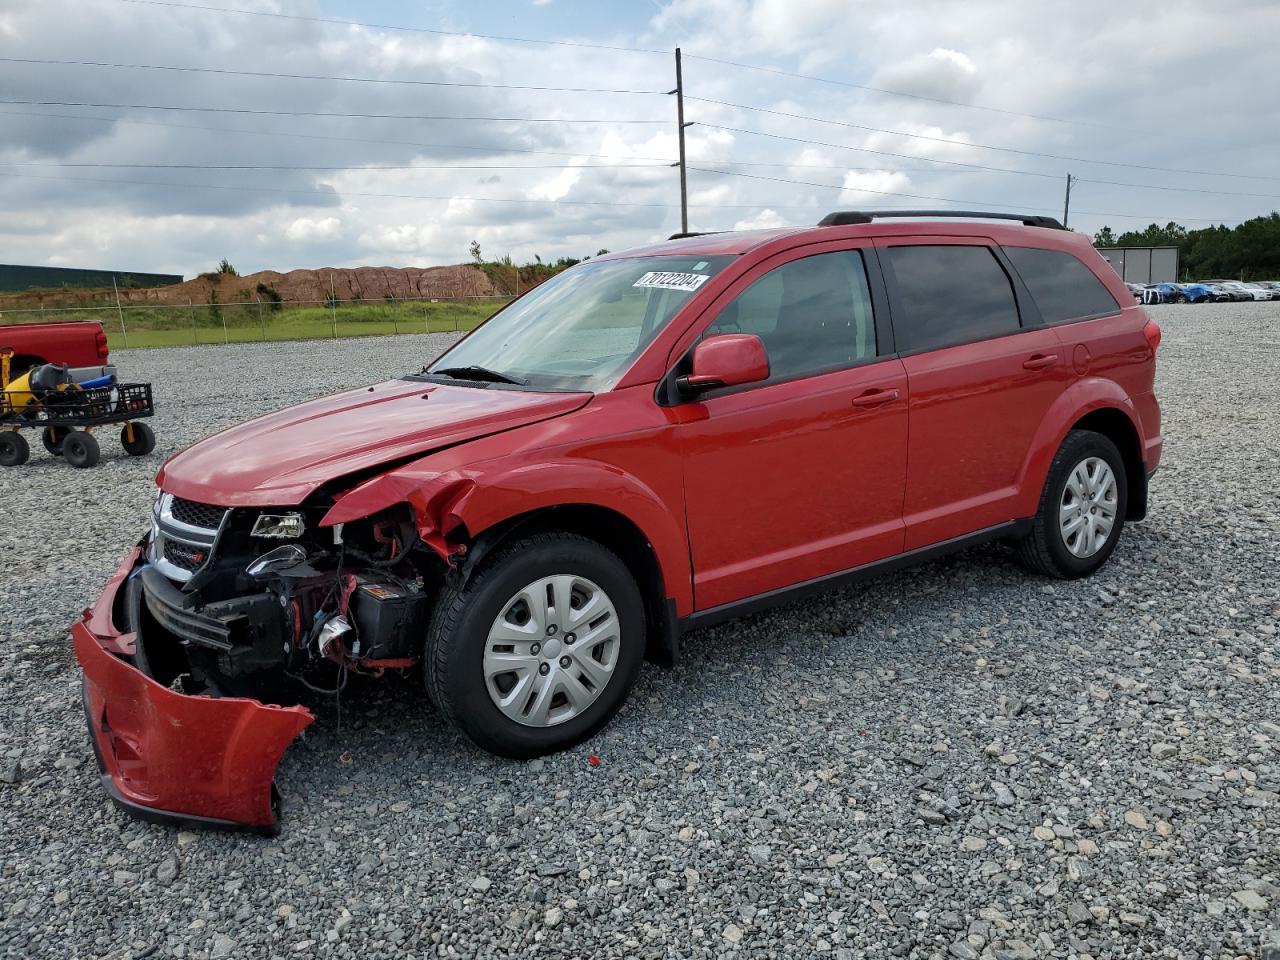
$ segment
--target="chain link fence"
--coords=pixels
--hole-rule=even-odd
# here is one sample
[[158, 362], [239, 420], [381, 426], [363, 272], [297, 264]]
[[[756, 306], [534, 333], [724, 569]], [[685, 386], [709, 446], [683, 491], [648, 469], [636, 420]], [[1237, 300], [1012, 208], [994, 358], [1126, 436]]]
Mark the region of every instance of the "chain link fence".
[[92, 320], [102, 323], [112, 349], [293, 340], [471, 330], [512, 299], [503, 295], [477, 297], [404, 299], [399, 298], [304, 301], [259, 300], [222, 303], [151, 304], [119, 302], [105, 305], [0, 309], [0, 332], [5, 325], [25, 323], [51, 323]]

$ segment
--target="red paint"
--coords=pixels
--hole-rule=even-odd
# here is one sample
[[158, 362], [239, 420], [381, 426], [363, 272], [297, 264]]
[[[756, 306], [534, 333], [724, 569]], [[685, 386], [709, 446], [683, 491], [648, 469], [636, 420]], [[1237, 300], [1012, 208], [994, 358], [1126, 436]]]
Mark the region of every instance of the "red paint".
[[682, 381], [690, 387], [705, 389], [709, 388], [739, 386], [767, 380], [770, 372], [769, 360], [762, 341], [755, 335], [738, 333], [717, 335], [700, 342], [693, 352], [690, 373]]
[[133, 635], [121, 634], [109, 620], [116, 590], [137, 562], [136, 550], [124, 561], [97, 605], [72, 627], [73, 647], [83, 670], [84, 700], [92, 737], [105, 775], [125, 802], [165, 813], [213, 819], [269, 828], [276, 824], [270, 796], [275, 769], [286, 748], [314, 719], [304, 707], [273, 707], [248, 699], [185, 696], [160, 685], [111, 651], [133, 649]]
[[55, 363], [73, 368], [105, 365], [108, 358], [108, 343], [101, 324], [95, 321], [75, 321], [77, 322], [4, 325], [0, 330], [0, 349], [12, 349], [16, 360], [32, 364]]
[[219, 433], [175, 455], [162, 467], [158, 480], [165, 490], [185, 499], [227, 506], [282, 506], [298, 504], [326, 480], [378, 464], [555, 417], [583, 406], [591, 397], [587, 394], [534, 394], [511, 391], [474, 389], [401, 380], [352, 390], [289, 407]]

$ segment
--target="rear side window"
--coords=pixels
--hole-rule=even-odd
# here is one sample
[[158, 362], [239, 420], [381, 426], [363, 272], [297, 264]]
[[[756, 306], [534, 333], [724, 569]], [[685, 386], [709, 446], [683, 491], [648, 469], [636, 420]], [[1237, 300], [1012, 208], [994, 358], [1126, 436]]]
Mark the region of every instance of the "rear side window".
[[758, 278], [723, 309], [704, 335], [741, 332], [757, 335], [763, 342], [770, 361], [771, 381], [785, 380], [848, 367], [876, 356], [875, 328], [866, 270], [860, 253], [854, 250], [815, 255], [787, 263]]
[[888, 246], [883, 253], [896, 279], [897, 297], [892, 314], [897, 350], [903, 353], [928, 350], [1010, 334], [1021, 329], [1012, 283], [992, 251], [986, 246], [949, 245]]
[[1031, 293], [1046, 323], [1056, 324], [1120, 312], [1120, 306], [1096, 275], [1074, 255], [1060, 251], [1022, 247], [1005, 247], [1004, 251]]

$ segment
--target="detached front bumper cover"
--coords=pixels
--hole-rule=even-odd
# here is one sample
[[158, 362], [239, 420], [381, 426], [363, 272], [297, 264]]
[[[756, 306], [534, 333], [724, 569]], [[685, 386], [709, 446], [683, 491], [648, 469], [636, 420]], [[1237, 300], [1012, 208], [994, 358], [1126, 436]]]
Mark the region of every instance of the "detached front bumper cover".
[[277, 707], [249, 699], [182, 695], [163, 686], [132, 665], [135, 635], [118, 629], [111, 618], [116, 596], [139, 562], [140, 551], [135, 549], [112, 577], [98, 602], [72, 628], [73, 646], [83, 670], [83, 698], [90, 735], [107, 793], [124, 811], [149, 821], [246, 829], [273, 836], [279, 832], [275, 770], [288, 745], [315, 719], [304, 707]]

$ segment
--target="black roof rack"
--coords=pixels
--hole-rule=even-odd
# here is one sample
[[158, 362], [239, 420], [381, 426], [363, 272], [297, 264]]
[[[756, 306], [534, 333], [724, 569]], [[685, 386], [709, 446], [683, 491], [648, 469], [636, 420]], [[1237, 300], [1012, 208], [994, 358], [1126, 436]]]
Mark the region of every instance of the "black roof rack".
[[1067, 229], [1053, 217], [992, 212], [945, 210], [883, 210], [881, 211], [838, 211], [830, 213], [819, 221], [819, 226], [837, 226], [863, 224], [868, 224], [876, 219], [899, 218], [977, 218], [1015, 221], [1029, 226], [1063, 230]]
[[703, 231], [701, 232], [678, 232], [669, 236], [667, 240], [673, 240], [717, 234], [731, 231]]

